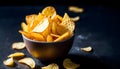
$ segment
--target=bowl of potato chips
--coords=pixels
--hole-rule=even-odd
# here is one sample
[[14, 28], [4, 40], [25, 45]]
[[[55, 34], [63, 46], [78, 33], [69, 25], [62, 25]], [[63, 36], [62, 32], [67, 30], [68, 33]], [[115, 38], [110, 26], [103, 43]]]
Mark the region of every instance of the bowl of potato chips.
[[52, 6], [48, 6], [46, 7], [42, 10], [42, 11], [37, 14], [32, 14], [28, 15], [25, 17], [26, 21], [21, 23], [22, 30], [19, 30], [19, 33], [21, 33], [23, 38], [23, 40], [26, 46], [27, 51], [34, 57], [39, 59], [42, 60], [50, 60], [65, 56], [67, 55], [71, 48], [74, 40], [74, 36], [75, 24], [73, 20], [71, 20], [71, 19], [67, 13], [65, 13], [63, 17], [58, 14], [57, 15], [56, 9]]

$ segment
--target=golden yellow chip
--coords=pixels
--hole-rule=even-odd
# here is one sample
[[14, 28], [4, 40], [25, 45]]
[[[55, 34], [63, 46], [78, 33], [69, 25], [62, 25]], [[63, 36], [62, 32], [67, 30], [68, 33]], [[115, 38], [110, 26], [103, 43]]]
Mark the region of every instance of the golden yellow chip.
[[39, 33], [31, 32], [30, 34], [32, 39], [39, 41], [45, 41], [45, 38], [43, 37], [44, 36]]
[[60, 37], [60, 35], [54, 34], [50, 34], [51, 36], [56, 38]]
[[33, 22], [37, 16], [37, 14], [30, 14], [32, 15], [28, 15], [24, 18], [26, 19], [26, 23], [29, 25], [33, 23]]
[[23, 49], [25, 48], [25, 43], [23, 42], [14, 42], [12, 45], [12, 49], [18, 49], [16, 50]]
[[70, 37], [71, 36], [69, 31], [65, 33], [59, 37], [55, 40], [53, 41], [56, 42], [61, 41], [66, 39]]
[[25, 64], [32, 68], [32, 69], [35, 68], [36, 64], [34, 60], [31, 58], [26, 57], [26, 58], [21, 59], [17, 62]]
[[52, 24], [52, 32], [53, 34], [57, 34], [57, 25], [54, 21]]
[[79, 67], [80, 65], [81, 64], [77, 64], [71, 61], [71, 59], [67, 58], [63, 61], [63, 64], [64, 68], [69, 69], [75, 69]]
[[8, 58], [8, 59], [3, 61], [3, 64], [7, 66], [13, 67], [15, 64], [15, 63], [13, 59], [14, 58]]
[[52, 6], [48, 6], [46, 7], [42, 10], [42, 14], [46, 15], [47, 17], [54, 18], [55, 14], [56, 16], [56, 11], [54, 7]]
[[75, 24], [68, 15], [69, 14], [65, 13], [61, 24], [60, 25], [64, 26], [66, 28], [70, 31], [71, 35], [73, 33], [75, 28]]
[[47, 42], [52, 42], [53, 41], [53, 37], [51, 35], [47, 35], [47, 40], [46, 38]]
[[46, 66], [40, 68], [42, 69], [59, 69], [59, 67], [56, 63], [52, 63]]
[[30, 33], [23, 31], [19, 30], [19, 34], [20, 33], [28, 38], [32, 39], [32, 37]]
[[32, 31], [35, 32], [39, 32], [39, 33], [44, 31], [44, 30], [48, 28], [49, 24], [48, 18], [44, 18], [41, 22], [40, 20], [40, 23], [36, 25]]
[[9, 58], [22, 58], [26, 55], [25, 54], [21, 52], [18, 52], [8, 55]]
[[31, 39], [39, 41], [45, 41], [45, 40], [44, 36], [39, 33], [33, 32], [28, 33], [28, 32], [23, 31], [19, 31], [19, 32], [28, 38]]
[[28, 27], [24, 21], [23, 23], [22, 21], [21, 26], [23, 30], [23, 31], [28, 32]]

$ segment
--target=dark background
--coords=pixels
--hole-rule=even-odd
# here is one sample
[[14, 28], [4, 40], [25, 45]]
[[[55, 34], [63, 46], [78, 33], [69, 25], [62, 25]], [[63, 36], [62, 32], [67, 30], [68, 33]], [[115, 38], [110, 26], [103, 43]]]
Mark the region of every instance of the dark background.
[[92, 6], [96, 6], [100, 5], [110, 7], [115, 9], [116, 10], [120, 10], [120, 9], [119, 5], [120, 6], [119, 2], [120, 4], [119, 0], [0, 0], [0, 6], [27, 6], [25, 5], [29, 6], [33, 6], [48, 5], [54, 5], [52, 4], [61, 5], [83, 5]]

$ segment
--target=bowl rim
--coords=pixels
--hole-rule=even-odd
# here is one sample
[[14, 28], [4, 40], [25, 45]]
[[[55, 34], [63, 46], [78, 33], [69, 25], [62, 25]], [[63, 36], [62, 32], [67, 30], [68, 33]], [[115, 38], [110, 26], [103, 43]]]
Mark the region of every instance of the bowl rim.
[[61, 43], [66, 41], [72, 38], [73, 37], [74, 39], [75, 34], [74, 34], [68, 38], [64, 40], [56, 42], [49, 42], [41, 41], [33, 40], [29, 38], [28, 38], [24, 35], [22, 34], [23, 39], [25, 39], [32, 42], [41, 43], [52, 43], [50, 44], [55, 43]]

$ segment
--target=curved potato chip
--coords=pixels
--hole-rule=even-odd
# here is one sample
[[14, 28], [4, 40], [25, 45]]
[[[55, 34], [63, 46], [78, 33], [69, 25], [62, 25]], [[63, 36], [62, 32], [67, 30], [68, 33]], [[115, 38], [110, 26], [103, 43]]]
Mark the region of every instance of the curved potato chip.
[[56, 42], [61, 41], [66, 39], [71, 36], [69, 31], [65, 33], [53, 41]]
[[12, 58], [22, 58], [26, 55], [25, 54], [21, 52], [18, 52], [11, 54], [7, 57]]
[[55, 14], [56, 16], [56, 11], [54, 7], [52, 6], [48, 6], [46, 7], [42, 10], [42, 14], [43, 14], [49, 17], [54, 18]]
[[28, 32], [28, 26], [24, 21], [23, 23], [22, 21], [21, 26], [23, 30], [24, 31]]
[[92, 47], [89, 46], [89, 47], [80, 48], [81, 50], [87, 52], [91, 52], [92, 51]]
[[51, 35], [47, 35], [47, 40], [46, 38], [47, 42], [52, 42], [53, 41], [53, 37]]
[[44, 20], [39, 23], [32, 31], [35, 32], [43, 32], [49, 25], [49, 23], [48, 18], [44, 18]]
[[14, 58], [8, 58], [8, 59], [3, 61], [3, 64], [7, 66], [13, 67], [15, 64], [15, 63], [13, 59]]
[[81, 13], [85, 10], [82, 8], [80, 8], [76, 6], [70, 6], [69, 5], [68, 10], [76, 13]]
[[25, 58], [21, 59], [17, 62], [25, 64], [32, 68], [32, 69], [35, 68], [36, 63], [35, 62], [32, 58]]
[[51, 36], [56, 38], [60, 37], [60, 35], [54, 34], [50, 34]]
[[29, 25], [34, 21], [37, 16], [37, 14], [30, 14], [32, 15], [28, 15], [24, 18], [26, 19], [26, 23]]
[[60, 25], [64, 26], [66, 28], [71, 32], [69, 33], [73, 33], [75, 28], [75, 24], [70, 18], [67, 13], [65, 13], [61, 24]]
[[14, 42], [12, 45], [12, 49], [19, 49], [17, 50], [21, 49], [24, 49], [25, 47], [25, 43], [23, 42]]
[[77, 64], [71, 61], [71, 59], [67, 58], [63, 61], [63, 64], [64, 68], [69, 69], [75, 69], [79, 67], [80, 65], [81, 64]]
[[79, 20], [81, 18], [78, 16], [74, 17], [72, 17], [71, 20], [75, 21], [75, 22]]
[[53, 34], [57, 34], [57, 25], [54, 21], [52, 24], [52, 32]]
[[53, 63], [46, 66], [40, 68], [42, 69], [59, 69], [59, 66], [55, 63]]

